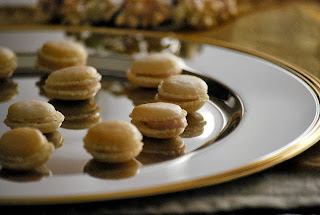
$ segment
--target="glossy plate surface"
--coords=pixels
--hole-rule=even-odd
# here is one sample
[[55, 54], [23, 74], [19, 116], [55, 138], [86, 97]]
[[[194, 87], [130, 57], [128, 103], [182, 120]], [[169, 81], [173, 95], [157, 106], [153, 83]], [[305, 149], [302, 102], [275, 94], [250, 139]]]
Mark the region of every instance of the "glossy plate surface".
[[[83, 138], [87, 130], [58, 129], [65, 140], [64, 146], [56, 150], [47, 165], [48, 169], [45, 175], [37, 174], [22, 175], [9, 173], [2, 170], [0, 182], [0, 202], [5, 203], [39, 204], [44, 203], [62, 203], [103, 200], [150, 195], [193, 188], [220, 183], [259, 171], [297, 155], [311, 146], [319, 139], [319, 89], [318, 82], [305, 72], [281, 61], [258, 53], [229, 46], [229, 48], [218, 46], [211, 41], [186, 41], [181, 38], [154, 38], [168, 43], [165, 51], [177, 51], [174, 47], [178, 44], [180, 52], [183, 47], [196, 48], [192, 55], [184, 55], [184, 61], [191, 72], [198, 71], [207, 82], [209, 86], [210, 101], [199, 112], [207, 122], [201, 135], [194, 137], [184, 137], [185, 154], [162, 162], [164, 156], [142, 156], [135, 161], [121, 166], [102, 166], [92, 161], [90, 156], [83, 148]], [[10, 100], [0, 104], [0, 121], [5, 119], [9, 105], [18, 101], [30, 99], [48, 100], [41, 92], [41, 77], [34, 69], [35, 52], [45, 41], [66, 38], [66, 34], [61, 31], [2, 31], [0, 35], [0, 45], [8, 46], [19, 54], [19, 69], [12, 79], [18, 93]], [[93, 53], [88, 64], [95, 66], [104, 75], [103, 86], [94, 100], [100, 107], [102, 120], [119, 119], [130, 121], [129, 114], [134, 106], [140, 102], [134, 95], [142, 95], [144, 92], [136, 92], [132, 95], [123, 76], [125, 70], [131, 66], [132, 55], [107, 52], [96, 49], [89, 50]], [[10, 128], [1, 123], [1, 135]], [[153, 92], [149, 92], [141, 98], [153, 97]]]

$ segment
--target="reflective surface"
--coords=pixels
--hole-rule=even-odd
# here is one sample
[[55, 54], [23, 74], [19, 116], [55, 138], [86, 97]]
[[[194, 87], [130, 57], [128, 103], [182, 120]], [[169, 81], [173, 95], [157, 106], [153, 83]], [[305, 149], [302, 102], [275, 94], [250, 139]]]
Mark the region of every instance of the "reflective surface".
[[[9, 202], [26, 202], [25, 196], [34, 203], [73, 202], [118, 198], [168, 192], [218, 183], [252, 173], [276, 164], [301, 152], [312, 145], [318, 137], [319, 123], [319, 95], [317, 87], [311, 78], [293, 68], [283, 68], [265, 59], [236, 50], [224, 48], [198, 41], [200, 48], [191, 58], [185, 58], [185, 72], [193, 72], [204, 79], [209, 87], [210, 102], [197, 112], [201, 115], [195, 118], [203, 128], [203, 132], [198, 135], [193, 135], [183, 138], [183, 142], [163, 143], [163, 147], [155, 150], [165, 149], [164, 153], [150, 156], [154, 152], [151, 146], [136, 159], [139, 165], [133, 165], [135, 169], [124, 177], [114, 177], [117, 167], [110, 167], [114, 172], [105, 174], [104, 168], [91, 162], [91, 158], [82, 147], [82, 139], [87, 129], [79, 130], [62, 128], [58, 129], [64, 139], [64, 145], [56, 150], [47, 165], [52, 174], [39, 182], [18, 184], [9, 180], [0, 180], [1, 200]], [[92, 56], [89, 60], [89, 64], [96, 67], [104, 76], [101, 89], [95, 98], [95, 102], [100, 108], [101, 120], [114, 119], [130, 120], [129, 114], [136, 104], [152, 101], [154, 90], [142, 92], [129, 84], [124, 77], [124, 73], [129, 67], [133, 58], [141, 53], [130, 55], [111, 51], [88, 48]], [[19, 58], [20, 67], [12, 79], [18, 86], [17, 95], [9, 101], [1, 104], [1, 116], [4, 120], [9, 105], [21, 99], [38, 99], [48, 101], [41, 88], [44, 79], [34, 71], [35, 51], [47, 40], [67, 38], [65, 32], [57, 31], [1, 32], [0, 41], [20, 53]], [[188, 40], [166, 37], [164, 39], [188, 44]], [[8, 130], [5, 125], [1, 125], [1, 132]], [[145, 95], [142, 99], [134, 93]], [[101, 170], [101, 176], [95, 170]], [[202, 122], [201, 116], [206, 122]]]

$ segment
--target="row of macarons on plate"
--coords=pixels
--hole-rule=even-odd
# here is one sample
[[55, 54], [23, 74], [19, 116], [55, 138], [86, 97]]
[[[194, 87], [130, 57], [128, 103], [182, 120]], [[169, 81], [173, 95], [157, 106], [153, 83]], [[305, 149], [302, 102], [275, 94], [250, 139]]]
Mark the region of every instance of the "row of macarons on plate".
[[[131, 122], [119, 120], [98, 122], [88, 129], [87, 133], [83, 139], [85, 149], [98, 161], [104, 163], [122, 163], [134, 159], [143, 149], [143, 136], [151, 138], [164, 139], [174, 138], [182, 134], [187, 125], [186, 116], [200, 109], [209, 98], [207, 84], [201, 79], [195, 76], [182, 74], [181, 59], [170, 53], [152, 53], [135, 59], [130, 69], [126, 72], [128, 80], [139, 87], [146, 88], [157, 88], [158, 92], [155, 98], [156, 102], [138, 105], [130, 112]], [[28, 170], [36, 168], [47, 162], [55, 148], [44, 135], [56, 131], [61, 125], [65, 118], [63, 114], [58, 111], [48, 102], [32, 100], [15, 102], [9, 107], [5, 124], [13, 129], [4, 133], [0, 140], [0, 161], [3, 168], [15, 170]], [[85, 100], [93, 98], [101, 87], [101, 76], [95, 67], [86, 65], [88, 55], [85, 48], [81, 44], [70, 41], [49, 41], [43, 45], [39, 51], [36, 65], [38, 69], [48, 75], [45, 81], [44, 89], [47, 97], [59, 100], [74, 101]], [[0, 47], [0, 62], [1, 78], [10, 77], [17, 66], [16, 55], [8, 48]]]

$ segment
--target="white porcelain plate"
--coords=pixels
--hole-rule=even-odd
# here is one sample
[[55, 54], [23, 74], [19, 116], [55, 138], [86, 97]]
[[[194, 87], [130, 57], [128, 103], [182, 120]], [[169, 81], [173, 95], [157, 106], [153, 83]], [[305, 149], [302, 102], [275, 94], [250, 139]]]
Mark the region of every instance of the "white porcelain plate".
[[[318, 141], [319, 137], [319, 84], [314, 78], [304, 71], [281, 61], [255, 52], [237, 48], [231, 45], [225, 47], [209, 42], [197, 41], [198, 47], [191, 57], [184, 59], [186, 65], [194, 71], [200, 71], [209, 86], [210, 101], [197, 112], [207, 121], [202, 133], [194, 137], [184, 137], [185, 154], [163, 161], [165, 156], [149, 155], [123, 165], [103, 165], [95, 163], [90, 156], [83, 148], [83, 138], [88, 129], [74, 130], [62, 128], [58, 130], [65, 139], [63, 146], [55, 151], [47, 164], [47, 174], [21, 174], [0, 170], [0, 204], [48, 204], [95, 201], [152, 195], [182, 190], [221, 183], [262, 170], [277, 164], [302, 152]], [[34, 68], [35, 52], [46, 41], [56, 39], [71, 39], [62, 31], [1, 31], [0, 36], [0, 45], [6, 46], [19, 53], [19, 67], [16, 74], [11, 79], [18, 92], [11, 100], [0, 103], [0, 122], [5, 119], [9, 105], [21, 100], [36, 99], [46, 101], [50, 100], [41, 93], [41, 77]], [[128, 93], [124, 72], [130, 65], [133, 59], [128, 55], [101, 52], [94, 52], [89, 62], [105, 75], [102, 88], [94, 99], [100, 107], [102, 120], [118, 119], [130, 121], [129, 114], [134, 106], [141, 101]], [[156, 38], [162, 42], [169, 41], [170, 46], [166, 51], [175, 51], [190, 42], [194, 46], [195, 42], [166, 38]], [[1, 122], [0, 129], [1, 135], [10, 129]], [[151, 95], [138, 92], [139, 98], [146, 99]], [[176, 45], [176, 50], [170, 49]]]

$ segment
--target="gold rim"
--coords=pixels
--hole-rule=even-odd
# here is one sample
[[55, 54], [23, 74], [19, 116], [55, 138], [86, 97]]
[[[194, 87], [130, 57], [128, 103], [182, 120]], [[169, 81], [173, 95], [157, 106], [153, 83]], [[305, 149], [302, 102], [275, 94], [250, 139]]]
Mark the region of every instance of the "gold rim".
[[[320, 119], [318, 118], [310, 131], [306, 134], [295, 144], [288, 148], [261, 160], [239, 168], [219, 174], [197, 179], [168, 185], [164, 185], [136, 190], [111, 193], [86, 195], [82, 196], [58, 197], [32, 197], [27, 199], [23, 198], [7, 198], [0, 201], [2, 204], [43, 204], [70, 203], [96, 201], [110, 200], [126, 198], [140, 197], [179, 191], [207, 186], [214, 185], [259, 172], [291, 158], [301, 153], [309, 148], [317, 142], [320, 138]], [[141, 34], [146, 36], [161, 37], [168, 37], [219, 46], [244, 53], [264, 59], [283, 68], [297, 76], [307, 84], [314, 92], [319, 101], [320, 99], [320, 82], [316, 77], [303, 69], [297, 66], [280, 59], [261, 52], [246, 48], [230, 43], [209, 38], [201, 37], [195, 33], [190, 33], [156, 32], [136, 30], [120, 29], [85, 27], [78, 27], [74, 26], [70, 27], [60, 26], [42, 26], [37, 25], [33, 26], [1, 26], [0, 30], [4, 31], [17, 30], [46, 30], [53, 31], [57, 30], [76, 31], [90, 31], [100, 33], [125, 34]]]

